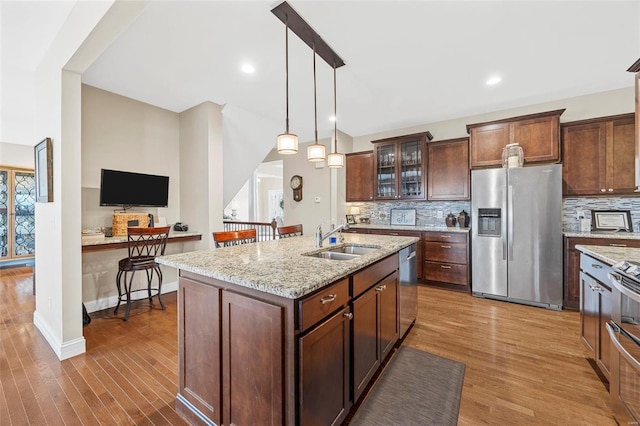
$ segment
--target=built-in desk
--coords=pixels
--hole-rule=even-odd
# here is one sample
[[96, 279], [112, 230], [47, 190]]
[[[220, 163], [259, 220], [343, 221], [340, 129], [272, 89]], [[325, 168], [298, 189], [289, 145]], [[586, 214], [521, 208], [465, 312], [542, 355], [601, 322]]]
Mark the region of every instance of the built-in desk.
[[[91, 312], [114, 307], [117, 302], [117, 293], [116, 280], [119, 260], [127, 256], [127, 237], [123, 236], [109, 237], [96, 241], [82, 241], [82, 280], [83, 284], [82, 297], [87, 310]], [[165, 254], [173, 254], [189, 252], [201, 248], [202, 242], [202, 234], [197, 232], [180, 232], [172, 229], [169, 234]], [[167, 268], [163, 267], [163, 279], [162, 292], [166, 293], [177, 290], [177, 274], [174, 268]], [[146, 274], [136, 274], [134, 281], [135, 288], [146, 288]]]
[[[110, 250], [123, 248], [127, 248], [127, 236], [118, 236], [114, 237], [106, 237], [99, 241], [82, 241], [82, 252], [84, 253], [105, 250]], [[167, 243], [173, 243], [193, 241], [199, 241], [202, 237], [201, 233], [176, 231], [171, 230], [168, 237]]]

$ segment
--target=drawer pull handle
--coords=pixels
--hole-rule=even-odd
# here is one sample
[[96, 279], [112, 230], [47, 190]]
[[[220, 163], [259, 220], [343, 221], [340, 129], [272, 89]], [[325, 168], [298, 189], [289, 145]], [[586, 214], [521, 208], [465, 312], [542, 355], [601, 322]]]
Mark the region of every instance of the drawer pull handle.
[[597, 264], [592, 264], [592, 266], [591, 264], [592, 268], [597, 269], [602, 269], [602, 266]]
[[382, 285], [378, 287], [376, 287], [376, 291], [379, 291], [380, 292], [385, 290], [386, 289], [386, 285]]
[[590, 289], [594, 291], [601, 291], [602, 289], [603, 288], [597, 285], [591, 284], [589, 284]]
[[439, 237], [444, 238], [451, 238], [451, 235], [442, 235]]
[[450, 249], [451, 247], [452, 246], [446, 245], [441, 245], [441, 248]]
[[321, 299], [321, 303], [324, 304], [333, 302], [336, 299], [337, 295], [335, 294], [331, 294], [327, 296], [326, 296]]
[[609, 246], [616, 247], [627, 247], [627, 245], [625, 244], [620, 244], [610, 243]]
[[389, 235], [396, 236], [400, 235], [397, 233], [389, 233]]
[[349, 312], [345, 312], [344, 314], [343, 312], [343, 317], [348, 318], [346, 319], [351, 320], [353, 317], [353, 313]]
[[443, 265], [441, 265], [439, 266], [443, 269], [451, 269], [451, 266]]

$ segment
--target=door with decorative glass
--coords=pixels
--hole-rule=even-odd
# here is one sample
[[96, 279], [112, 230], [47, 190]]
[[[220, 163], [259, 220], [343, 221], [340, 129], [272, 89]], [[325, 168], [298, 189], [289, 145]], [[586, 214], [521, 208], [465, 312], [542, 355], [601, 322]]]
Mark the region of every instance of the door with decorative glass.
[[19, 258], [32, 257], [35, 252], [35, 185], [34, 172], [30, 169], [15, 168], [0, 166], [0, 261]]

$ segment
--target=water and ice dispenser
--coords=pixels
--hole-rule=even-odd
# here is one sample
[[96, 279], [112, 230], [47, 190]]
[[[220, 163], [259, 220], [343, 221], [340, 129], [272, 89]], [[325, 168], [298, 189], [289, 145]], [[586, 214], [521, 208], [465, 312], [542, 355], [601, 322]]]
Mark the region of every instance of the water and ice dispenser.
[[502, 213], [500, 208], [478, 208], [478, 212], [477, 217], [478, 223], [477, 227], [479, 236], [490, 236], [501, 237], [501, 227]]

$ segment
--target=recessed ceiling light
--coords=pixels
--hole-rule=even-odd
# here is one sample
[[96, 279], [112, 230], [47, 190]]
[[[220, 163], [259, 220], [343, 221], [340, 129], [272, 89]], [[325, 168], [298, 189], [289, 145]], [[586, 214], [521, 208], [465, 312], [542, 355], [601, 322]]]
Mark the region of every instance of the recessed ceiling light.
[[502, 78], [498, 76], [495, 76], [491, 77], [486, 81], [486, 85], [495, 85], [501, 82]]
[[249, 74], [251, 74], [255, 72], [255, 68], [250, 64], [248, 63], [246, 63], [242, 65], [241, 69], [244, 73]]

